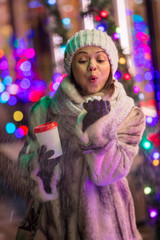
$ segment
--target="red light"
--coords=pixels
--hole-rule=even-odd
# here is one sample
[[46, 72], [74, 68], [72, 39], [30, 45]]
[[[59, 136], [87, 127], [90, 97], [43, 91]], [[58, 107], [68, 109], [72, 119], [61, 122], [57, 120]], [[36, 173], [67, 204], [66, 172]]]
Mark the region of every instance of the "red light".
[[23, 131], [23, 135], [27, 135], [28, 133], [28, 127], [24, 125], [22, 125], [18, 128], [21, 129]]
[[100, 12], [100, 16], [104, 18], [106, 18], [108, 16], [108, 12], [103, 10]]
[[36, 102], [40, 99], [42, 95], [40, 91], [32, 91], [29, 93], [29, 97], [28, 97], [31, 102]]
[[99, 16], [95, 16], [95, 20], [97, 21], [101, 21], [102, 18]]
[[125, 73], [124, 75], [124, 79], [128, 81], [129, 80], [131, 79], [131, 75], [129, 73]]
[[17, 62], [16, 67], [18, 71], [20, 67], [23, 62], [27, 61], [27, 59], [26, 58], [22, 58]]

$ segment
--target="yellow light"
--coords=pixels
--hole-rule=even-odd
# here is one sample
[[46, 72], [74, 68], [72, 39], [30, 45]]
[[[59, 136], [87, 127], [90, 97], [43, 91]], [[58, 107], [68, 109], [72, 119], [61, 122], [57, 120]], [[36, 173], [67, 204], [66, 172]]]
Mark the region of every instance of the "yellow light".
[[144, 193], [147, 195], [151, 193], [152, 192], [152, 188], [150, 187], [145, 187], [144, 189]]
[[121, 31], [120, 27], [116, 27], [116, 31], [117, 33], [121, 33]]
[[126, 59], [123, 57], [122, 56], [119, 60], [120, 65], [121, 64], [125, 64], [126, 63]]
[[154, 166], [158, 166], [159, 164], [159, 160], [158, 159], [154, 159], [152, 162], [152, 163]]
[[13, 119], [16, 121], [21, 121], [23, 118], [23, 113], [20, 111], [15, 111], [13, 115]]

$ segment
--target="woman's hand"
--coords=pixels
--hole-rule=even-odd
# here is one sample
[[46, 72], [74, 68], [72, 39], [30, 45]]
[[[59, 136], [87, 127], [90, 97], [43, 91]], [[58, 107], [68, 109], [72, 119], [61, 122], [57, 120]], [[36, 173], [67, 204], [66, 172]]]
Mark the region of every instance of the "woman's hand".
[[40, 170], [37, 174], [42, 180], [43, 181], [44, 189], [47, 193], [51, 193], [51, 187], [50, 185], [53, 172], [54, 168], [58, 163], [60, 161], [60, 157], [54, 158], [50, 158], [53, 156], [54, 152], [54, 150], [51, 150], [47, 151], [47, 149], [45, 145], [42, 145], [38, 150], [38, 160], [39, 162]]
[[108, 101], [105, 102], [105, 101], [101, 99], [100, 101], [96, 99], [92, 101], [90, 99], [88, 102], [84, 102], [83, 106], [87, 113], [84, 118], [83, 121], [83, 132], [85, 131], [87, 127], [88, 127], [94, 123], [102, 117], [106, 115], [110, 112], [110, 102]]

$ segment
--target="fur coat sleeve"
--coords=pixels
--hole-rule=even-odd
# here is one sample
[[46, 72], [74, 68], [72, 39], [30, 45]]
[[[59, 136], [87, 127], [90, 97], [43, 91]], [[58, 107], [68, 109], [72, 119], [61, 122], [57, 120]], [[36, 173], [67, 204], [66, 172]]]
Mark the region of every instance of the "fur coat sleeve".
[[96, 122], [87, 128], [83, 134], [82, 127], [83, 119], [86, 113], [83, 112], [78, 118], [76, 128], [76, 132], [80, 146], [84, 152], [85, 159], [87, 164], [88, 173], [90, 177], [95, 184], [100, 186], [104, 186], [112, 183], [122, 178], [127, 175], [130, 169], [133, 159], [138, 151], [138, 145], [141, 139], [143, 131], [145, 126], [144, 122], [145, 122], [144, 116], [141, 110], [137, 107], [133, 107], [129, 114], [123, 122], [119, 125], [117, 125], [117, 117], [113, 109], [111, 110], [109, 114], [101, 118]]
[[59, 178], [60, 173], [59, 164], [54, 168], [53, 176], [51, 180], [52, 191], [51, 194], [46, 193], [43, 187], [43, 183], [40, 177], [37, 176], [38, 170], [39, 172], [39, 167], [37, 151], [40, 145], [39, 144], [33, 131], [35, 126], [45, 123], [47, 120], [47, 114], [50, 103], [51, 100], [49, 96], [43, 98], [32, 107], [30, 112], [29, 123], [29, 130], [27, 138], [25, 143], [21, 151], [20, 152], [18, 159], [19, 166], [23, 180], [27, 183], [25, 184], [29, 185], [31, 194], [36, 199], [42, 201], [48, 201], [57, 198], [57, 194], [56, 185]]

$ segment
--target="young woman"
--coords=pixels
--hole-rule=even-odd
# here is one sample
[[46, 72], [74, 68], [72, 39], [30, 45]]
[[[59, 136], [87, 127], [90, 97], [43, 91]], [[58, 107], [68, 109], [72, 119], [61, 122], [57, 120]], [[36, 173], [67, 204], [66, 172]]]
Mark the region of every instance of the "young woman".
[[[67, 43], [64, 61], [64, 66], [68, 75], [61, 84], [53, 99], [48, 96], [44, 97], [32, 107], [30, 114], [30, 124], [28, 137], [19, 157], [19, 161], [23, 175], [30, 187], [32, 195], [37, 202], [42, 202], [42, 206], [37, 233], [34, 239], [71, 240], [140, 240], [142, 239], [136, 227], [133, 204], [126, 178], [125, 178], [129, 171], [133, 160], [138, 151], [138, 145], [141, 139], [144, 128], [145, 119], [141, 110], [135, 106], [133, 100], [127, 96], [122, 85], [116, 80], [113, 77], [118, 65], [118, 54], [115, 45], [110, 37], [105, 33], [99, 30], [81, 30], [72, 37]], [[45, 146], [39, 147], [37, 140], [33, 132], [34, 127], [47, 121], [56, 121], [59, 126], [58, 128], [62, 146], [63, 155], [57, 158], [53, 158], [54, 151], [47, 151]]]

